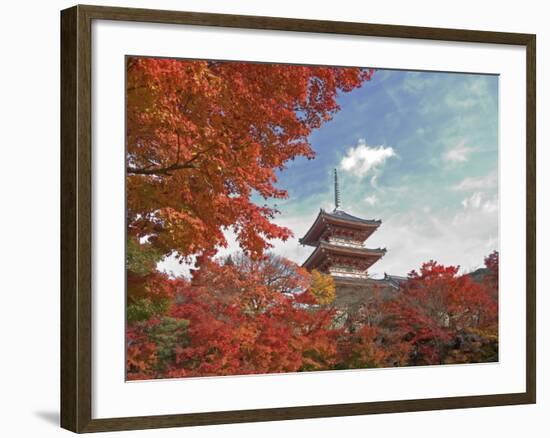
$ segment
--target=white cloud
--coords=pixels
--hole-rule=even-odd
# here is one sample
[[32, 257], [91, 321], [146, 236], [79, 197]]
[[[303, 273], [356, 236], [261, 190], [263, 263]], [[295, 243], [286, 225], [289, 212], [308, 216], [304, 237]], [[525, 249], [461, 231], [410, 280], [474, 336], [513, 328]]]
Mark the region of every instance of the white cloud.
[[409, 93], [418, 94], [425, 91], [426, 89], [433, 88], [436, 84], [439, 78], [436, 76], [426, 76], [419, 72], [407, 72], [403, 81], [402, 86], [403, 90]]
[[372, 187], [375, 188], [379, 187], [378, 186], [377, 180], [378, 176], [377, 175], [373, 175], [371, 178], [370, 182]]
[[[284, 241], [277, 239], [269, 241], [274, 246], [269, 251], [289, 259], [298, 263], [302, 263], [310, 255], [312, 247], [302, 246], [299, 242], [299, 238], [303, 237], [316, 218], [317, 211], [311, 215], [290, 217], [279, 217], [271, 221], [280, 226], [286, 227], [292, 230], [293, 236]], [[230, 230], [226, 230], [224, 235], [228, 243], [227, 248], [219, 248], [215, 257], [223, 257], [241, 251], [241, 250], [236, 238], [236, 234]]]
[[372, 206], [376, 204], [378, 201], [378, 199], [375, 194], [368, 196], [364, 199], [367, 204]]
[[173, 278], [181, 277], [189, 279], [191, 278], [191, 270], [193, 269], [195, 262], [195, 257], [192, 257], [192, 262], [182, 262], [181, 264], [179, 258], [174, 255], [170, 255], [158, 262], [156, 266], [157, 270], [166, 274]]
[[303, 263], [311, 253], [313, 248], [308, 246], [304, 246], [299, 243], [299, 238], [303, 237], [313, 223], [318, 213], [318, 209], [311, 214], [301, 216], [287, 217], [286, 218], [280, 217], [273, 221], [278, 225], [290, 228], [293, 232], [294, 236], [287, 239], [287, 241], [278, 240], [272, 241], [273, 247], [272, 251], [277, 254], [287, 258], [299, 264]]
[[[191, 278], [191, 271], [194, 267], [196, 257], [192, 256], [190, 262], [186, 262], [180, 263], [178, 257], [171, 255], [166, 257], [157, 264], [157, 270], [165, 273], [172, 277], [183, 277], [188, 279]], [[230, 254], [240, 251], [240, 247], [235, 233], [232, 230], [228, 229], [222, 232], [227, 242], [227, 247], [218, 247], [218, 250], [216, 254], [217, 257], [225, 257]]]
[[[299, 238], [303, 237], [316, 218], [317, 211], [314, 214], [303, 216], [280, 218], [273, 220], [277, 225], [287, 227], [291, 229], [294, 235], [285, 241], [278, 239], [269, 241], [274, 246], [269, 250], [278, 255], [282, 256], [299, 264], [303, 263], [314, 249], [308, 246], [304, 246], [299, 243]], [[190, 278], [194, 263], [194, 259], [191, 263], [180, 263], [175, 257], [169, 256], [157, 264], [157, 269], [173, 277], [179, 277]], [[231, 229], [223, 231], [227, 242], [227, 247], [219, 247], [215, 257], [224, 257], [241, 251], [236, 235]]]
[[349, 148], [346, 155], [341, 162], [341, 168], [346, 171], [348, 171], [361, 178], [368, 174], [369, 172], [382, 166], [387, 159], [396, 156], [395, 152], [392, 147], [376, 146], [371, 146], [367, 145], [364, 139], [360, 139], [356, 147]]
[[462, 204], [465, 209], [480, 209], [488, 213], [498, 212], [498, 200], [496, 196], [488, 199], [485, 193], [479, 192], [475, 192], [470, 196], [462, 200]]
[[467, 109], [473, 107], [479, 103], [479, 99], [469, 98], [459, 98], [451, 94], [446, 97], [445, 101], [448, 106], [452, 108]]
[[496, 187], [498, 182], [498, 175], [496, 171], [493, 171], [486, 175], [481, 177], [468, 177], [464, 178], [461, 182], [452, 187], [454, 191], [455, 190], [460, 191], [481, 190], [485, 190]]
[[489, 213], [495, 212], [498, 211], [499, 203], [498, 204], [498, 200], [495, 196], [495, 198], [485, 201], [482, 206], [483, 210]]
[[387, 273], [397, 275], [405, 275], [413, 269], [418, 270], [422, 264], [432, 259], [445, 265], [459, 265], [462, 272], [469, 272], [483, 266], [484, 259], [489, 253], [498, 248], [498, 211], [484, 207], [493, 204], [480, 202], [480, 208], [462, 210], [455, 214], [422, 210], [406, 213], [398, 213], [383, 220], [381, 227], [366, 242], [368, 247], [387, 247], [387, 254], [370, 269], [369, 274]]
[[476, 209], [481, 207], [482, 199], [482, 195], [480, 192], [476, 192], [469, 197], [462, 200], [462, 204], [465, 209], [472, 208]]
[[464, 141], [462, 141], [457, 145], [447, 150], [443, 155], [443, 160], [453, 163], [463, 163], [468, 161], [470, 153], [474, 150], [470, 147], [466, 147]]
[[[406, 213], [396, 213], [390, 216], [382, 217], [382, 225], [365, 243], [367, 247], [373, 248], [382, 247], [387, 248], [388, 253], [369, 270], [369, 275], [380, 276], [385, 272], [396, 275], [405, 275], [413, 269], [419, 269], [422, 264], [432, 259], [446, 265], [460, 265], [462, 272], [469, 272], [483, 265], [483, 258], [498, 247], [498, 200], [496, 196], [492, 197], [482, 192], [478, 192], [467, 198], [467, 207], [454, 212], [448, 211], [438, 211], [425, 206]], [[313, 248], [299, 244], [298, 238], [303, 236], [315, 219], [317, 211], [310, 214], [276, 219], [276, 224], [289, 227], [296, 235], [286, 241], [273, 241], [273, 252], [288, 258], [300, 264], [311, 254]], [[368, 201], [365, 197], [366, 204], [357, 204], [356, 216], [368, 218]]]
[[[458, 213], [438, 212], [426, 207], [420, 208], [415, 212], [397, 213], [383, 219], [382, 225], [366, 242], [366, 246], [373, 248], [382, 247], [387, 249], [387, 254], [369, 270], [369, 274], [378, 277], [386, 273], [397, 275], [405, 275], [413, 269], [418, 270], [423, 263], [432, 259], [446, 265], [460, 265], [462, 272], [469, 272], [483, 265], [483, 258], [498, 247], [498, 203], [496, 197], [487, 199], [483, 193], [477, 192], [467, 202], [468, 208], [461, 209]], [[309, 228], [315, 219], [317, 211], [310, 214], [276, 219], [278, 225], [289, 227], [295, 235], [284, 242], [278, 239], [271, 242], [274, 246], [272, 251], [299, 264], [303, 263], [313, 250], [312, 247], [300, 245], [299, 240]], [[190, 265], [180, 265], [174, 260], [166, 259], [160, 267], [174, 275], [189, 276]], [[234, 234], [227, 231], [228, 248], [219, 249], [217, 256], [223, 256], [239, 250]], [[357, 216], [368, 217], [364, 212], [357, 211]]]

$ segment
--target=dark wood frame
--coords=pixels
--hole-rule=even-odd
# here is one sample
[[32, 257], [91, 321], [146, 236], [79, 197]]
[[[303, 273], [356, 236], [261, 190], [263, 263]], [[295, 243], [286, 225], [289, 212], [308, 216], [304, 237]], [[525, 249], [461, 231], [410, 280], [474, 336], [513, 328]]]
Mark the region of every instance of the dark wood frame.
[[[535, 70], [536, 48], [536, 35], [526, 34], [325, 21], [154, 10], [85, 6], [80, 5], [61, 11], [61, 426], [75, 432], [90, 432], [247, 422], [342, 416], [536, 403], [536, 222], [536, 202], [535, 198], [536, 166], [535, 140], [536, 82]], [[91, 241], [91, 179], [92, 175], [91, 136], [91, 22], [102, 20], [113, 20], [306, 32], [516, 45], [526, 46], [527, 160], [527, 259], [526, 392], [521, 393], [313, 406], [119, 418], [91, 419], [92, 397]]]

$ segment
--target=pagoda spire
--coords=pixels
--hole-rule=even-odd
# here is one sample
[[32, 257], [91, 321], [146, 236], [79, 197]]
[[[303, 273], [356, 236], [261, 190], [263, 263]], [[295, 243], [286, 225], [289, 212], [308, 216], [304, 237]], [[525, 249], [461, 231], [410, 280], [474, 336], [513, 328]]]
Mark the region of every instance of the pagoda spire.
[[340, 206], [341, 206], [340, 193], [338, 182], [337, 168], [334, 168], [334, 184], [335, 204], [335, 210], [339, 210]]

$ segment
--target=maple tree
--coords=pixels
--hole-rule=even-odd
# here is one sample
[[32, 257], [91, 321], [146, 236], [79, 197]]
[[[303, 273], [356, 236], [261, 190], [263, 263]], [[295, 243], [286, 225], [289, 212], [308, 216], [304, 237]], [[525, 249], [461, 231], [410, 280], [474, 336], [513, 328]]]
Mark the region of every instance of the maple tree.
[[498, 252], [486, 258], [485, 279], [475, 282], [470, 275], [459, 275], [458, 267], [441, 265], [433, 261], [423, 264], [419, 271], [412, 271], [397, 293], [391, 296], [374, 291], [366, 297], [362, 306], [342, 323], [339, 318], [341, 311], [332, 305], [333, 279], [326, 275], [307, 272], [297, 265], [281, 257], [270, 254], [259, 261], [241, 254], [222, 260], [202, 259], [191, 280], [163, 277], [150, 284], [151, 289], [160, 285], [169, 297], [169, 307], [165, 312], [145, 320], [131, 323], [127, 331], [127, 376], [132, 379], [287, 372], [495, 361], [498, 357], [498, 318], [494, 284], [486, 279], [498, 272]]
[[[284, 372], [304, 370], [327, 369], [336, 361], [336, 339], [339, 331], [331, 326], [335, 310], [319, 302], [311, 292], [311, 278], [306, 271], [289, 261], [271, 255], [261, 261], [255, 261], [243, 256], [230, 263], [204, 259], [191, 280], [164, 278], [164, 286], [171, 289], [172, 301], [167, 314], [132, 324], [127, 331], [128, 352], [127, 369], [129, 379]], [[316, 292], [324, 296], [319, 285]]]
[[[458, 275], [458, 266], [446, 266], [430, 261], [422, 265], [420, 271], [412, 271], [395, 299], [385, 303], [383, 310], [384, 317], [380, 324], [381, 330], [386, 338], [386, 343], [401, 350], [399, 356], [408, 349], [407, 365], [416, 365], [469, 362], [493, 360], [498, 348], [496, 332], [497, 326], [498, 305], [493, 289], [486, 284], [474, 281], [469, 275]], [[485, 354], [478, 349], [470, 355], [464, 354], [470, 346], [475, 351], [474, 345], [464, 346], [468, 343], [485, 343]]]
[[277, 211], [266, 204], [259, 205], [251, 200], [254, 194], [258, 199], [283, 198], [287, 192], [276, 187], [276, 171], [284, 169], [285, 163], [298, 157], [313, 158], [314, 154], [308, 139], [309, 134], [331, 118], [339, 108], [336, 98], [338, 92], [349, 92], [371, 78], [371, 69], [207, 61], [189, 61], [172, 59], [129, 57], [127, 63], [127, 215], [128, 233], [140, 241], [145, 239], [162, 255], [185, 257], [196, 254], [214, 255], [217, 246], [225, 246], [224, 229], [232, 229], [244, 251], [258, 257], [270, 246], [268, 241], [275, 238], [286, 239], [291, 235], [291, 230], [271, 223]]

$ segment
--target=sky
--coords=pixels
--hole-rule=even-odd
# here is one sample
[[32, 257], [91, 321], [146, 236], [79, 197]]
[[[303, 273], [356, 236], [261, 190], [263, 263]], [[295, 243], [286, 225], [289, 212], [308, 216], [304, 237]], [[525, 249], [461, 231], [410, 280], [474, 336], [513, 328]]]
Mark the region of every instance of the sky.
[[[338, 170], [342, 209], [351, 214], [368, 219], [381, 219], [382, 225], [365, 243], [368, 248], [387, 248], [387, 254], [370, 268], [369, 274], [376, 278], [385, 274], [404, 275], [432, 259], [447, 265], [459, 265], [464, 273], [482, 266], [484, 257], [498, 248], [498, 76], [455, 73], [376, 70], [371, 80], [352, 92], [339, 94], [338, 101], [341, 109], [332, 119], [310, 135], [310, 142], [316, 154], [315, 160], [298, 159], [289, 163], [283, 171], [278, 172], [278, 187], [288, 190], [289, 198], [275, 202], [280, 213], [275, 222], [290, 228], [295, 235], [285, 242], [273, 241], [273, 252], [301, 264], [314, 248], [301, 246], [298, 241], [312, 224], [321, 208], [330, 211], [334, 210], [333, 168]], [[221, 256], [239, 249], [231, 234], [227, 233], [229, 247], [220, 251]]]

